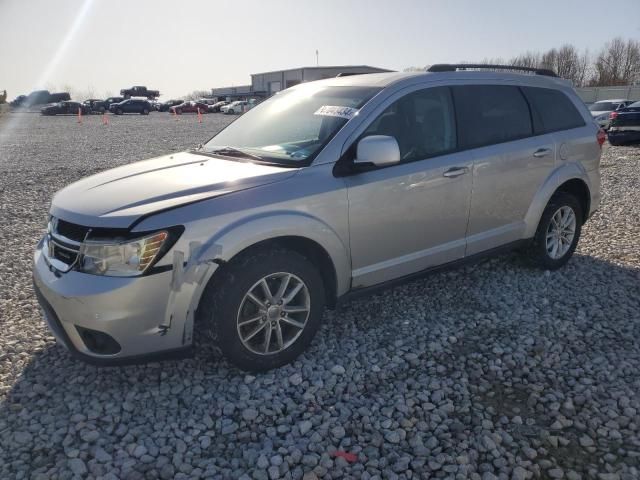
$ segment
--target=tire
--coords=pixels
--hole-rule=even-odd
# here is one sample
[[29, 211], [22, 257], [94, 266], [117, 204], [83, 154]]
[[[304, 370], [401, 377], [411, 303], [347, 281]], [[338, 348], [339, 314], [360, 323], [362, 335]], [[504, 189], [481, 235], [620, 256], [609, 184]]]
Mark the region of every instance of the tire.
[[228, 112], [230, 114], [235, 114], [235, 113], [234, 109], [229, 109]]
[[146, 108], [142, 110], [141, 115], [148, 115], [149, 113], [148, 108], [147, 110]]
[[115, 113], [117, 114], [115, 115], [122, 115], [123, 113], [122, 109], [118, 108]]
[[[308, 347], [321, 324], [325, 301], [324, 285], [319, 272], [307, 258], [296, 252], [282, 249], [269, 250], [265, 249], [251, 252], [231, 261], [218, 278], [214, 277], [204, 291], [199, 310], [199, 318], [203, 326], [210, 331], [213, 341], [231, 363], [243, 370], [259, 372], [269, 370], [290, 363]], [[274, 298], [274, 304], [269, 307], [260, 281], [266, 277]], [[277, 303], [277, 293], [286, 275], [290, 275], [283, 297], [285, 301], [281, 308]], [[287, 309], [286, 305], [307, 308], [305, 312], [279, 313], [283, 309]], [[260, 310], [258, 304], [248, 298], [248, 292], [253, 292], [267, 310]], [[287, 295], [291, 295], [301, 282], [302, 286], [293, 298], [286, 302]], [[302, 329], [293, 326], [290, 321], [305, 325]], [[239, 327], [238, 322], [248, 320], [246, 325]], [[248, 338], [255, 332], [254, 338]]]
[[[535, 265], [548, 270], [555, 270], [563, 266], [573, 255], [580, 237], [584, 214], [580, 203], [573, 195], [563, 192], [558, 192], [551, 198], [542, 215], [533, 241], [529, 251], [529, 257]], [[569, 210], [573, 213], [575, 221], [567, 227], [559, 237], [565, 237], [565, 241], [554, 242], [552, 238], [548, 245], [546, 236], [554, 234], [552, 222], [568, 220], [568, 217], [559, 217], [555, 215], [568, 214]], [[573, 234], [569, 244], [566, 240], [572, 228]], [[553, 243], [558, 247], [554, 256]]]

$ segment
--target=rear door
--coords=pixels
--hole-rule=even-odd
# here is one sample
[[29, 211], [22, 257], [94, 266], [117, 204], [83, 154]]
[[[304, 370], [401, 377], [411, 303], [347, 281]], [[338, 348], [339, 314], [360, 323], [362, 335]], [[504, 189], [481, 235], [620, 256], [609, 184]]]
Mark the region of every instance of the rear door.
[[536, 87], [523, 87], [522, 89], [531, 107], [534, 131], [537, 136], [551, 136], [554, 140], [557, 152], [556, 163], [558, 167], [565, 163], [576, 162], [582, 163], [587, 170], [597, 168], [599, 155], [599, 149], [596, 145], [592, 129], [588, 128], [583, 117], [568, 96], [562, 90]]
[[535, 194], [554, 167], [556, 154], [555, 142], [551, 134], [534, 136], [531, 114], [526, 98], [519, 87], [510, 85], [464, 85], [452, 87], [456, 110], [460, 150], [472, 150], [474, 158], [472, 194], [467, 235], [467, 246], [466, 255], [471, 255], [521, 239], [525, 228], [524, 218]]

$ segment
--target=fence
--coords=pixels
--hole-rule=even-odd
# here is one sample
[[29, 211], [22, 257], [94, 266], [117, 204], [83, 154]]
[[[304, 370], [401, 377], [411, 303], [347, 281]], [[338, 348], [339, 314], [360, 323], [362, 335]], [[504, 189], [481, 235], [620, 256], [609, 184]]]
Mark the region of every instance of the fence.
[[576, 91], [585, 103], [591, 103], [602, 100], [615, 99], [627, 99], [636, 101], [640, 101], [640, 85], [633, 86], [613, 86], [577, 88]]

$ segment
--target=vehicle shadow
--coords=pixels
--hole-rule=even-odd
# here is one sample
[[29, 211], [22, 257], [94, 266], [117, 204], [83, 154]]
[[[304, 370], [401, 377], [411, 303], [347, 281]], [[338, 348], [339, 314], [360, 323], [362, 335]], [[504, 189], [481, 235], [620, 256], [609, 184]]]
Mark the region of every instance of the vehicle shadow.
[[[628, 365], [640, 365], [640, 269], [577, 254], [561, 271], [546, 272], [528, 267], [515, 253], [454, 270], [444, 271], [348, 304], [326, 314], [325, 322], [311, 349], [293, 364], [261, 375], [248, 375], [234, 368], [209, 349], [201, 349], [193, 359], [122, 367], [97, 368], [74, 359], [48, 335], [39, 350], [30, 352], [24, 365], [11, 346], [0, 357], [4, 377], [13, 379], [0, 404], [0, 478], [14, 478], [19, 471], [26, 472], [25, 478], [50, 477], [54, 469], [65, 470], [76, 457], [75, 468], [82, 474], [104, 475], [116, 466], [152, 476], [158, 457], [172, 458], [178, 447], [167, 437], [180, 437], [194, 458], [204, 459], [220, 469], [229, 467], [228, 442], [238, 442], [238, 459], [242, 459], [243, 445], [274, 441], [267, 429], [300, 421], [306, 412], [321, 412], [338, 403], [373, 396], [394, 400], [382, 392], [387, 381], [394, 381], [394, 390], [401, 392], [420, 375], [443, 379], [464, 377], [470, 386], [468, 396], [450, 398], [455, 408], [460, 404], [494, 412], [496, 418], [529, 412], [534, 421], [540, 413], [526, 405], [534, 382], [536, 393], [550, 387], [567, 396], [575, 395], [575, 379], [567, 372], [577, 368], [593, 381], [599, 392], [613, 389], [640, 396], [640, 388]], [[515, 345], [525, 345], [520, 353], [531, 358], [554, 358], [564, 352], [560, 363], [564, 370], [551, 372], [557, 365], [541, 361], [530, 364], [525, 375], [517, 357], [507, 379], [488, 371], [500, 350]], [[567, 447], [561, 451], [549, 447], [547, 458], [575, 469], [587, 459]], [[509, 432], [514, 438], [541, 435], [548, 417], [541, 415], [539, 422]], [[265, 405], [273, 411], [258, 423], [242, 415], [244, 406]], [[346, 367], [351, 387], [337, 386], [330, 368], [338, 362]], [[312, 395], [314, 380], [300, 384], [290, 379], [295, 372], [324, 383], [327, 395]], [[395, 352], [418, 352], [410, 363], [398, 362], [392, 358]], [[147, 464], [133, 454], [138, 444], [154, 458]], [[471, 432], [476, 418], [461, 414], [457, 421]], [[345, 429], [357, 429], [358, 419], [345, 418]], [[578, 431], [563, 434], [572, 442], [577, 442]], [[476, 376], [469, 371], [471, 363], [481, 373]], [[308, 439], [300, 441], [300, 449], [308, 446]], [[622, 407], [609, 406], [622, 416]], [[321, 441], [332, 445], [329, 437]]]

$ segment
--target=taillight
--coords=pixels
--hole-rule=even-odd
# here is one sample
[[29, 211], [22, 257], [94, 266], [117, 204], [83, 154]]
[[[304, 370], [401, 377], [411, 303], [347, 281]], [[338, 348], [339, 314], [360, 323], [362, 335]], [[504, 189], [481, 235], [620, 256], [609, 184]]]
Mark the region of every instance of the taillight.
[[606, 139], [606, 134], [604, 130], [603, 129], [599, 129], [597, 133], [597, 141], [600, 147], [603, 145]]
[[612, 112], [611, 112], [609, 116], [609, 119], [613, 120], [614, 119], [619, 115], [618, 112], [614, 112], [616, 111]]

